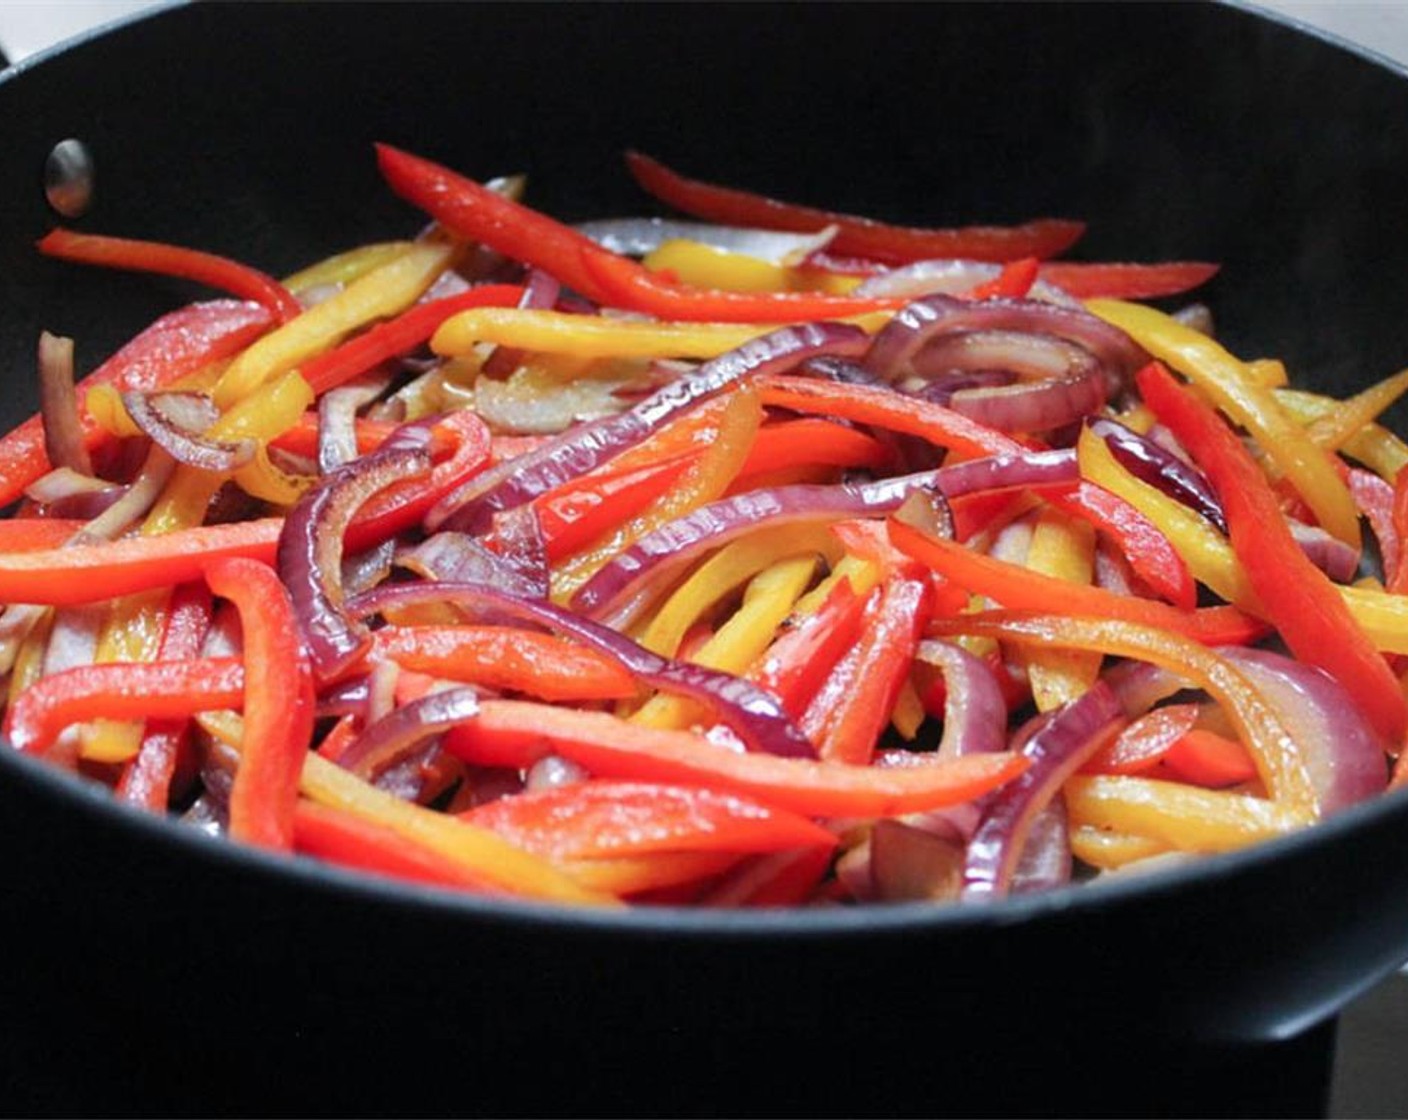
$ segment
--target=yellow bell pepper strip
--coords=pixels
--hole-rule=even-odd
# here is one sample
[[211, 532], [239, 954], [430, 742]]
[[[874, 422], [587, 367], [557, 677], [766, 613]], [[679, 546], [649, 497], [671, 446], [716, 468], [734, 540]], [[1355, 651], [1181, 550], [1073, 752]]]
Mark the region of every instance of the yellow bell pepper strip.
[[1309, 774], [1305, 752], [1260, 692], [1236, 666], [1199, 643], [1174, 632], [1113, 618], [1074, 618], [1019, 611], [996, 611], [932, 620], [929, 631], [939, 635], [965, 634], [991, 637], [1002, 641], [1082, 649], [1154, 663], [1184, 678], [1219, 701], [1233, 729], [1250, 750], [1264, 785], [1287, 815], [1306, 824], [1319, 818], [1318, 798]]
[[709, 611], [726, 597], [769, 567], [786, 558], [810, 552], [836, 559], [839, 551], [834, 538], [823, 526], [784, 526], [752, 533], [720, 549], [693, 572], [654, 613], [638, 640], [642, 646], [663, 656], [675, 656], [686, 633]]
[[628, 170], [646, 192], [685, 213], [718, 223], [799, 232], [817, 232], [834, 225], [837, 230], [829, 246], [833, 252], [885, 260], [906, 261], [945, 258], [1003, 261], [1029, 256], [1041, 258], [1055, 256], [1069, 247], [1084, 233], [1084, 223], [1046, 218], [1015, 227], [973, 227], [954, 229], [900, 227], [861, 217], [815, 209], [685, 177], [648, 156], [633, 151], [626, 154]]
[[611, 895], [585, 887], [541, 858], [521, 850], [490, 831], [473, 826], [452, 816], [403, 800], [368, 783], [311, 751], [305, 758], [299, 788], [304, 796], [320, 805], [343, 811], [374, 825], [378, 825], [451, 861], [468, 875], [518, 896], [572, 904], [618, 905]]
[[551, 573], [553, 598], [560, 602], [566, 601], [604, 564], [647, 532], [721, 496], [740, 470], [752, 446], [762, 420], [762, 411], [757, 393], [750, 385], [733, 390], [726, 398], [718, 417], [717, 434], [712, 444], [677, 480], [675, 486], [651, 508], [633, 517], [575, 556], [556, 567]]
[[[1380, 425], [1372, 423], [1366, 425], [1343, 445], [1344, 453], [1364, 464], [1388, 481], [1392, 481], [1403, 467], [1408, 464], [1408, 444]], [[1340, 402], [1332, 398], [1299, 390], [1286, 390], [1276, 391], [1276, 399], [1288, 413], [1300, 423], [1307, 425], [1336, 412]]]
[[597, 652], [549, 634], [509, 627], [460, 625], [448, 626], [383, 627], [372, 634], [374, 660], [391, 660], [401, 666], [442, 679], [477, 684], [504, 691], [519, 692], [553, 702], [633, 698], [640, 690], [634, 678], [623, 665]]
[[0, 555], [0, 601], [69, 606], [91, 602], [200, 579], [207, 563], [221, 557], [244, 557], [272, 563], [283, 519], [269, 518], [247, 522], [195, 527], [155, 536], [121, 538], [116, 541]]
[[892, 542], [903, 552], [974, 594], [982, 595], [1014, 610], [1044, 610], [1066, 617], [1107, 618], [1164, 630], [1207, 645], [1244, 644], [1264, 635], [1266, 627], [1235, 607], [1225, 606], [1189, 610], [1176, 608], [1159, 601], [1118, 594], [1096, 586], [1076, 584], [972, 550], [963, 545], [933, 535], [892, 517], [887, 523]]
[[912, 571], [895, 571], [888, 575], [867, 606], [859, 641], [839, 662], [826, 682], [821, 686], [803, 718], [802, 729], [817, 744], [819, 756], [826, 761], [862, 766], [872, 761], [875, 745], [890, 719], [901, 689], [908, 677], [916, 649], [929, 615], [933, 596], [930, 581], [919, 576], [917, 564]]
[[[166, 811], [173, 782], [181, 759], [189, 749], [189, 720], [180, 719], [169, 721], [149, 721], [145, 729], [137, 753], [126, 765], [116, 787], [118, 799], [158, 813]], [[193, 661], [199, 657], [211, 620], [211, 596], [205, 584], [193, 582], [180, 586], [173, 594], [166, 615], [166, 627], [155, 659], [162, 661]]]
[[1315, 443], [1329, 451], [1341, 450], [1358, 434], [1392, 406], [1408, 389], [1408, 368], [1343, 401], [1328, 415], [1313, 420], [1306, 428], [1307, 433]]
[[[1094, 573], [1094, 534], [1088, 525], [1071, 519], [1054, 510], [1046, 509], [1039, 513], [1025, 562], [1032, 570], [1075, 584], [1090, 586]], [[1025, 659], [1034, 701], [1039, 712], [1051, 711], [1077, 698], [1093, 685], [1099, 674], [1101, 659], [1099, 655], [1057, 650], [1032, 650]]]
[[136, 719], [180, 719], [202, 711], [238, 707], [242, 701], [245, 677], [241, 661], [232, 657], [167, 662], [113, 663], [80, 666], [45, 676], [23, 691], [6, 709], [4, 736], [21, 752], [37, 755], [45, 754], [68, 725], [97, 718]]
[[1069, 828], [1069, 839], [1072, 855], [1083, 863], [1106, 871], [1119, 869], [1133, 863], [1169, 853], [1172, 849], [1167, 845], [1153, 838], [1117, 832], [1083, 824]]
[[315, 707], [312, 674], [288, 593], [271, 566], [245, 558], [227, 558], [206, 563], [203, 573], [212, 593], [233, 603], [240, 617], [245, 681], [240, 759], [229, 795], [229, 829], [233, 838], [270, 849], [290, 851], [293, 844], [293, 818], [302, 766], [311, 745]]
[[246, 397], [270, 379], [296, 367], [337, 344], [344, 335], [374, 321], [399, 314], [423, 294], [454, 258], [453, 246], [423, 243], [365, 276], [259, 340], [242, 352], [220, 377], [213, 394], [216, 404], [223, 409]]
[[737, 753], [692, 732], [638, 727], [605, 712], [563, 709], [521, 701], [484, 700], [478, 716], [448, 732], [443, 743], [450, 752], [470, 763], [525, 768], [550, 752], [575, 761], [598, 777], [663, 782], [735, 793], [810, 817], [885, 817], [963, 803], [992, 790], [1022, 772], [1028, 763], [1020, 755], [1005, 753], [974, 755], [912, 768], [877, 768], [781, 757], [763, 753]]
[[1063, 792], [1072, 825], [1078, 828], [1088, 826], [1145, 837], [1178, 850], [1211, 853], [1234, 850], [1295, 831], [1307, 822], [1283, 803], [1225, 791], [1205, 789], [1174, 782], [1125, 776], [1076, 776], [1067, 780]]
[[451, 296], [418, 304], [393, 319], [379, 324], [346, 342], [303, 363], [300, 371], [317, 396], [356, 377], [384, 361], [410, 351], [432, 337], [453, 317], [470, 313], [473, 309], [513, 307], [521, 297], [523, 290], [520, 285], [484, 284]]
[[837, 836], [803, 816], [736, 795], [698, 788], [647, 782], [592, 780], [568, 786], [513, 794], [457, 814], [460, 819], [495, 832], [525, 850], [553, 860], [587, 860], [683, 851], [768, 852], [810, 847], [835, 848]]
[[316, 288], [346, 284], [406, 253], [415, 244], [411, 240], [365, 244], [322, 260], [283, 278], [283, 286], [297, 296]]
[[849, 579], [843, 578], [832, 586], [826, 597], [813, 612], [793, 611], [790, 628], [785, 628], [746, 675], [779, 699], [787, 713], [795, 719], [801, 718], [815, 695], [840, 660], [860, 638], [866, 599], [855, 590]]
[[300, 799], [295, 809], [293, 832], [295, 851], [335, 864], [391, 878], [490, 895], [504, 895], [509, 892], [476, 871], [443, 855], [434, 849], [405, 836], [385, 825], [359, 816], [351, 812]]
[[673, 238], [665, 241], [643, 258], [641, 263], [652, 272], [663, 273], [691, 286], [745, 292], [776, 292], [794, 290], [815, 290], [815, 285], [808, 282], [810, 278], [825, 275], [812, 270], [808, 271], [685, 238]]
[[444, 322], [431, 338], [431, 349], [444, 356], [469, 354], [478, 343], [490, 343], [533, 351], [570, 354], [582, 358], [712, 358], [774, 329], [772, 324], [688, 322], [654, 322], [510, 307], [486, 307], [458, 313]]
[[1329, 579], [1304, 555], [1282, 515], [1275, 492], [1238, 437], [1207, 404], [1176, 382], [1162, 367], [1155, 363], [1140, 372], [1137, 379], [1144, 400], [1196, 458], [1216, 490], [1224, 508], [1232, 546], [1270, 620], [1297, 657], [1326, 671], [1343, 685], [1390, 747], [1398, 748], [1408, 730], [1408, 703], [1390, 669]]
[[267, 308], [281, 324], [301, 315], [303, 309], [296, 298], [274, 278], [247, 265], [203, 251], [163, 243], [76, 232], [58, 227], [37, 242], [38, 251], [50, 257], [108, 268], [154, 273], [193, 281], [259, 304]]
[[[268, 329], [274, 319], [264, 307], [251, 303], [225, 300], [194, 304], [161, 317], [77, 384], [80, 420], [83, 427], [85, 448], [92, 453], [110, 437], [95, 421], [84, 404], [88, 391], [99, 385], [110, 385], [119, 390], [149, 391], [166, 387], [207, 365], [241, 351]], [[0, 506], [8, 505], [21, 496], [25, 488], [52, 468], [45, 450], [42, 420], [36, 414], [0, 438]]]
[[[815, 555], [803, 555], [776, 561], [750, 581], [739, 609], [687, 658], [693, 663], [738, 675], [742, 674], [761, 654], [815, 574], [817, 559]], [[632, 722], [641, 726], [685, 728], [701, 720], [706, 710], [697, 702], [676, 695], [658, 695], [652, 698], [631, 717]]]
[[1357, 548], [1361, 535], [1355, 505], [1329, 454], [1322, 449], [1280, 408], [1272, 391], [1255, 384], [1246, 374], [1244, 365], [1211, 338], [1148, 306], [1098, 298], [1085, 304], [1091, 312], [1129, 333], [1144, 349], [1190, 379], [1221, 411], [1251, 434], [1259, 446], [1296, 489], [1324, 530]]
[[805, 293], [742, 293], [690, 288], [666, 283], [634, 260], [603, 250], [583, 234], [440, 165], [381, 143], [376, 146], [379, 169], [394, 193], [423, 210], [458, 237], [487, 246], [519, 262], [540, 268], [582, 295], [598, 303], [653, 313], [662, 319], [776, 323], [833, 318], [900, 306], [903, 301], [892, 299], [861, 299]]

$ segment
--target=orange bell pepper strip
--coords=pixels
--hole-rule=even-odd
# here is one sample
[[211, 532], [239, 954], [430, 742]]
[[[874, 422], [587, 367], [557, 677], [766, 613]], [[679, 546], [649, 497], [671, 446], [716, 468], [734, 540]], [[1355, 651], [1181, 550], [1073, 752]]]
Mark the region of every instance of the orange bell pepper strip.
[[962, 257], [977, 260], [1005, 261], [1027, 256], [1041, 258], [1057, 255], [1071, 246], [1084, 233], [1084, 223], [1046, 218], [1015, 227], [975, 227], [952, 229], [900, 227], [865, 218], [806, 207], [723, 186], [687, 178], [640, 152], [627, 152], [628, 169], [645, 191], [684, 213], [719, 223], [798, 232], [817, 232], [834, 225], [837, 231], [828, 248], [837, 253], [899, 261]]
[[476, 764], [527, 767], [550, 752], [576, 761], [598, 777], [663, 782], [736, 793], [808, 816], [876, 817], [921, 811], [966, 802], [1011, 780], [1028, 766], [1023, 756], [1008, 753], [966, 756], [947, 762], [912, 768], [879, 768], [787, 758], [758, 753], [736, 753], [692, 732], [639, 727], [604, 712], [566, 709], [520, 701], [484, 700], [478, 717], [447, 732], [443, 745], [458, 757]]
[[899, 306], [904, 300], [833, 297], [808, 293], [736, 293], [671, 285], [637, 262], [602, 249], [576, 230], [433, 162], [381, 143], [376, 146], [379, 169], [395, 194], [420, 208], [457, 236], [487, 246], [515, 260], [543, 269], [594, 302], [653, 313], [664, 319], [729, 322], [785, 322], [838, 317]]
[[801, 815], [734, 794], [699, 788], [633, 781], [591, 780], [564, 787], [525, 792], [500, 798], [459, 814], [460, 819], [497, 833], [521, 848], [551, 859], [596, 859], [683, 851], [768, 852], [807, 847], [834, 848], [835, 835]]
[[[223, 300], [191, 305], [162, 316], [76, 385], [84, 447], [91, 453], [112, 439], [93, 419], [84, 403], [87, 391], [98, 385], [111, 385], [120, 390], [150, 391], [168, 386], [210, 364], [238, 353], [268, 329], [274, 320], [266, 308], [252, 303]], [[0, 507], [19, 499], [27, 486], [52, 469], [45, 449], [42, 419], [35, 414], [0, 438]]]
[[293, 822], [293, 850], [331, 863], [397, 879], [491, 895], [504, 895], [508, 892], [490, 879], [383, 824], [359, 816], [351, 812], [301, 799], [295, 807]]
[[114, 663], [83, 665], [43, 677], [21, 693], [5, 712], [4, 735], [21, 752], [38, 755], [48, 750], [67, 726], [97, 718], [136, 719], [180, 719], [204, 711], [241, 706], [245, 677], [242, 662], [231, 657], [168, 662]]
[[37, 248], [49, 257], [110, 268], [159, 274], [193, 281], [263, 305], [282, 323], [300, 315], [303, 309], [297, 299], [273, 277], [242, 263], [210, 253], [163, 243], [76, 232], [58, 227], [37, 242]]
[[1079, 585], [986, 555], [928, 533], [893, 517], [887, 522], [891, 540], [899, 549], [965, 589], [1016, 610], [1043, 610], [1065, 616], [1116, 619], [1177, 633], [1207, 645], [1244, 644], [1265, 634], [1265, 626], [1236, 608], [1226, 606], [1185, 610], [1159, 601], [1118, 594], [1093, 585]]
[[998, 276], [987, 282], [977, 286], [965, 294], [965, 298], [976, 300], [996, 298], [1023, 298], [1038, 278], [1040, 263], [1037, 258], [1028, 256], [1005, 264]]
[[243, 734], [239, 762], [230, 792], [229, 827], [232, 838], [267, 848], [288, 851], [293, 847], [293, 818], [302, 766], [311, 744], [315, 707], [312, 673], [289, 595], [271, 566], [244, 558], [226, 558], [206, 563], [204, 574], [212, 593], [233, 602], [240, 616], [245, 674]]
[[594, 472], [569, 481], [551, 491], [534, 498], [531, 504], [537, 517], [549, 561], [554, 562], [589, 544], [617, 526], [643, 512], [670, 490], [679, 478], [697, 459], [697, 453], [686, 453], [652, 464], [624, 471]]
[[269, 518], [255, 521], [195, 527], [159, 535], [123, 538], [116, 541], [0, 555], [0, 602], [18, 602], [62, 606], [93, 602], [200, 579], [208, 562], [227, 557], [242, 557], [272, 564], [283, 519]]
[[306, 361], [299, 369], [304, 378], [318, 395], [364, 373], [384, 361], [404, 353], [426, 342], [448, 318], [465, 310], [482, 307], [514, 307], [523, 294], [520, 285], [484, 284], [461, 293], [416, 305], [395, 318], [379, 324], [335, 348]]
[[551, 701], [624, 699], [636, 695], [640, 688], [629, 671], [613, 660], [585, 647], [549, 634], [509, 627], [464, 625], [448, 626], [383, 627], [373, 633], [373, 657], [388, 659], [408, 669], [459, 682], [481, 684], [500, 690], [520, 692]]
[[1157, 362], [1138, 373], [1138, 385], [1147, 404], [1183, 443], [1207, 474], [1222, 503], [1233, 548], [1268, 616], [1297, 658], [1325, 670], [1345, 687], [1380, 735], [1396, 750], [1408, 729], [1408, 704], [1388, 665], [1354, 617], [1334, 584], [1308, 559], [1293, 537], [1270, 483], [1237, 436], [1210, 407], [1181, 385]]

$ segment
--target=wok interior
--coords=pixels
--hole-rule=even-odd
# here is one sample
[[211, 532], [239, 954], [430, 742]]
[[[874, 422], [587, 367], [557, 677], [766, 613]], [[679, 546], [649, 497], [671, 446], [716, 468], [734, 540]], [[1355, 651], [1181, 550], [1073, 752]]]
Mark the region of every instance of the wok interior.
[[[1225, 268], [1205, 293], [1229, 347], [1245, 356], [1282, 356], [1298, 381], [1344, 393], [1408, 362], [1408, 194], [1408, 85], [1400, 75], [1236, 8], [1186, 5], [664, 6], [324, 6], [198, 5], [125, 26], [0, 81], [7, 145], [0, 163], [0, 346], [11, 375], [0, 422], [12, 424], [33, 410], [32, 343], [42, 327], [76, 336], [83, 369], [193, 291], [168, 282], [120, 280], [39, 260], [30, 244], [52, 224], [38, 182], [45, 154], [67, 135], [87, 141], [98, 164], [97, 200], [84, 228], [181, 242], [232, 255], [278, 274], [363, 241], [408, 235], [422, 219], [392, 198], [376, 176], [370, 143], [385, 139], [481, 178], [524, 170], [533, 204], [572, 220], [648, 211], [619, 161], [628, 146], [653, 153], [688, 173], [785, 197], [916, 224], [1012, 221], [1042, 215], [1086, 218], [1091, 229], [1074, 256], [1091, 259], [1213, 259]], [[182, 852], [163, 830], [138, 827], [24, 773], [7, 832], [53, 834], [77, 811], [106, 845], [60, 845], [32, 867], [109, 883], [126, 908], [114, 945], [190, 944], [172, 898], [226, 931], [200, 960], [160, 966], [169, 986], [198, 985], [231, 960], [285, 981], [301, 974], [291, 949], [233, 935], [263, 927], [240, 906], [278, 915], [291, 944], [338, 937], [346, 921], [400, 953], [481, 953], [498, 961], [496, 977], [476, 979], [480, 1007], [500, 1008], [507, 1034], [484, 1052], [518, 1071], [516, 1046], [550, 1015], [593, 1016], [602, 985], [615, 993], [605, 1017], [621, 1037], [730, 1022], [756, 1043], [786, 1021], [815, 1041], [837, 1009], [804, 979], [826, 973], [854, 995], [843, 1037], [890, 1038], [930, 1013], [931, 936], [969, 957], [970, 969], [946, 990], [965, 1007], [1001, 972], [989, 1006], [1060, 1005], [1082, 989], [1041, 961], [1083, 961], [1085, 1013], [1114, 1022], [1133, 997], [1175, 1030], [1243, 1039], [1281, 1035], [1315, 1021], [1393, 965], [1408, 915], [1408, 866], [1390, 841], [1406, 806], [1378, 807], [1275, 860], [1223, 861], [1215, 874], [1178, 876], [1178, 890], [1116, 889], [1088, 902], [1014, 903], [993, 917], [900, 911], [875, 917], [651, 915], [625, 923], [425, 900], [406, 892], [346, 886], [310, 898], [307, 877], [271, 876], [262, 858]], [[299, 1014], [332, 1032], [344, 997], [369, 985], [347, 952], [333, 952], [325, 982]], [[1168, 947], [1164, 967], [1198, 969], [1198, 978], [1171, 992], [1166, 976], [1128, 971], [1119, 944], [1145, 937]], [[414, 962], [395, 956], [377, 967], [424, 1007], [441, 1005]], [[270, 981], [255, 985], [251, 1006], [273, 1015], [281, 996]], [[77, 917], [63, 891], [42, 889], [37, 900]], [[753, 995], [741, 1029], [734, 995], [746, 981]], [[545, 995], [521, 986], [533, 974], [559, 987]], [[1346, 899], [1383, 898], [1370, 915]], [[1209, 945], [1206, 929], [1236, 930]]]

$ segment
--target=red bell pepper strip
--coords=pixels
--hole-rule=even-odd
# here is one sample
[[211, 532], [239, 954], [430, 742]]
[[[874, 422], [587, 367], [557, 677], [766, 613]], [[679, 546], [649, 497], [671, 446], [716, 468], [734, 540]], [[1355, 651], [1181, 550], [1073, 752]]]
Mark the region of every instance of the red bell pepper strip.
[[372, 328], [335, 348], [309, 360], [300, 367], [300, 373], [318, 395], [426, 342], [440, 325], [452, 315], [476, 307], [515, 307], [523, 292], [521, 285], [485, 284], [454, 295], [416, 305], [399, 316]]
[[381, 143], [375, 147], [381, 173], [396, 194], [421, 209], [456, 235], [487, 246], [515, 260], [540, 268], [590, 300], [679, 320], [778, 322], [836, 317], [899, 306], [904, 300], [839, 297], [808, 293], [747, 293], [715, 291], [670, 284], [634, 260], [606, 251], [578, 231], [433, 162]]
[[[156, 812], [164, 812], [168, 806], [171, 788], [179, 761], [189, 746], [189, 721], [148, 721], [137, 755], [125, 765], [116, 788], [118, 798]], [[193, 582], [179, 586], [173, 594], [166, 615], [166, 624], [157, 655], [158, 661], [194, 660], [199, 657], [211, 620], [211, 595], [205, 584]]]
[[450, 413], [436, 423], [436, 434], [446, 433], [456, 440], [455, 449], [448, 458], [434, 465], [425, 477], [398, 482], [373, 496], [355, 516], [346, 533], [346, 547], [354, 551], [386, 539], [419, 523], [426, 513], [445, 495], [489, 465], [491, 438], [487, 425], [473, 412], [466, 409]]
[[476, 718], [449, 731], [443, 741], [447, 750], [464, 760], [480, 764], [525, 768], [552, 752], [582, 764], [596, 776], [690, 785], [739, 794], [808, 816], [889, 816], [965, 802], [1007, 782], [1026, 769], [1027, 761], [1015, 753], [972, 755], [925, 767], [887, 769], [787, 758], [761, 753], [735, 753], [691, 732], [640, 727], [603, 712], [566, 709], [520, 701], [484, 700]]
[[97, 601], [200, 579], [208, 562], [225, 557], [244, 557], [272, 564], [283, 522], [279, 517], [246, 522], [203, 526], [157, 535], [130, 537], [111, 542], [0, 555], [0, 601], [62, 606]]
[[170, 662], [108, 663], [78, 666], [42, 678], [21, 693], [6, 711], [4, 734], [17, 749], [30, 754], [44, 754], [68, 725], [100, 718], [127, 720], [147, 718], [182, 719], [199, 712], [240, 706], [244, 690], [245, 670], [238, 659], [220, 658]]
[[790, 716], [800, 720], [815, 695], [840, 660], [860, 637], [866, 599], [856, 592], [848, 579], [842, 579], [832, 588], [817, 611], [800, 619], [776, 639], [749, 673], [749, 678], [776, 696]]
[[233, 602], [240, 617], [245, 675], [243, 734], [240, 759], [230, 792], [230, 833], [233, 838], [276, 850], [293, 849], [293, 817], [302, 765], [311, 744], [315, 707], [312, 674], [288, 593], [270, 565], [243, 558], [226, 558], [206, 563], [204, 574], [212, 593]]
[[699, 788], [632, 781], [591, 780], [567, 786], [527, 792], [500, 798], [459, 814], [468, 823], [497, 832], [516, 846], [551, 859], [594, 859], [680, 851], [765, 852], [805, 847], [834, 848], [836, 836], [803, 816], [730, 793]]
[[1058, 254], [1071, 246], [1084, 232], [1084, 223], [1046, 218], [1015, 227], [976, 227], [949, 229], [898, 227], [866, 218], [805, 207], [732, 188], [689, 179], [639, 152], [627, 152], [626, 159], [630, 172], [645, 191], [684, 213], [719, 223], [801, 232], [817, 232], [829, 226], [839, 227], [829, 247], [835, 253], [898, 261], [959, 257], [978, 260], [1003, 261], [1029, 256], [1043, 259]]
[[1257, 778], [1257, 769], [1244, 744], [1206, 729], [1194, 728], [1178, 739], [1161, 759], [1161, 766], [1177, 779], [1192, 784], [1215, 789], [1251, 781]]
[[1095, 263], [1055, 261], [1044, 263], [1039, 270], [1038, 279], [1054, 284], [1076, 298], [1113, 298], [1133, 300], [1148, 299], [1178, 294], [1196, 288], [1211, 279], [1220, 269], [1220, 265], [1204, 262], [1118, 263]]
[[979, 285], [965, 294], [965, 298], [976, 300], [999, 298], [1024, 298], [1038, 278], [1040, 263], [1035, 257], [1025, 257], [1005, 264], [998, 276], [987, 282]]
[[30, 552], [61, 547], [86, 526], [86, 522], [76, 519], [29, 517], [0, 519], [0, 553]]
[[610, 530], [647, 509], [671, 488], [679, 477], [695, 463], [697, 454], [685, 453], [660, 462], [624, 471], [596, 472], [573, 479], [533, 500], [531, 504], [537, 517], [549, 561], [556, 561], [589, 544]]
[[567, 640], [551, 635], [511, 627], [457, 625], [445, 626], [384, 627], [373, 633], [375, 657], [390, 659], [402, 667], [450, 680], [484, 685], [500, 690], [520, 692], [551, 701], [624, 699], [635, 696], [640, 689], [631, 673], [615, 660]]
[[1199, 705], [1192, 703], [1180, 703], [1155, 708], [1134, 720], [1111, 741], [1099, 749], [1079, 770], [1085, 774], [1138, 774], [1154, 769], [1178, 740], [1193, 729], [1201, 714]]
[[[122, 390], [148, 391], [165, 387], [210, 363], [236, 354], [269, 328], [273, 320], [267, 309], [253, 303], [225, 300], [194, 304], [162, 316], [78, 384], [79, 415], [84, 434], [84, 447], [91, 453], [111, 437], [93, 421], [84, 404], [86, 391], [99, 384], [112, 384]], [[0, 438], [0, 507], [18, 499], [27, 486], [52, 469], [45, 450], [42, 419], [36, 414]]]
[[37, 248], [45, 255], [69, 261], [110, 268], [159, 274], [193, 281], [266, 306], [282, 324], [302, 313], [302, 308], [297, 299], [274, 278], [245, 264], [210, 253], [170, 244], [78, 232], [57, 228], [37, 242]]
[[[309, 410], [294, 426], [270, 441], [270, 445], [291, 454], [313, 459], [317, 456], [320, 427], [318, 412]], [[399, 422], [373, 419], [359, 416], [353, 421], [358, 455], [364, 455], [378, 448], [404, 424]], [[432, 428], [431, 440], [427, 449], [434, 457], [442, 456], [460, 441], [454, 440], [436, 423]]]
[[928, 620], [932, 593], [928, 579], [896, 571], [872, 596], [860, 639], [842, 659], [819, 692], [803, 718], [802, 729], [817, 745], [819, 758], [862, 766], [871, 762], [875, 744], [889, 720], [901, 688], [908, 675], [920, 637]]
[[496, 895], [509, 893], [491, 881], [474, 876], [466, 867], [384, 825], [361, 818], [352, 813], [306, 800], [298, 800], [293, 817], [293, 842], [295, 850], [336, 864], [399, 879]]
[[1305, 555], [1292, 534], [1270, 483], [1239, 438], [1208, 405], [1182, 386], [1157, 362], [1141, 370], [1136, 378], [1145, 402], [1191, 453], [1208, 476], [1225, 510], [1231, 544], [1272, 624], [1277, 628], [1295, 656], [1326, 671], [1341, 683], [1393, 750], [1401, 745], [1408, 726], [1408, 703], [1386, 662], [1350, 612], [1335, 585]]
[[761, 427], [738, 477], [741, 481], [749, 476], [800, 466], [821, 466], [881, 470], [893, 465], [894, 453], [872, 436], [855, 428], [813, 417], [767, 423]]
[[1234, 607], [1216, 607], [1193, 610], [1179, 609], [1159, 601], [1117, 594], [1098, 587], [1071, 583], [974, 551], [958, 543], [933, 536], [893, 517], [887, 521], [891, 539], [902, 551], [974, 593], [984, 595], [1013, 610], [1038, 610], [1065, 615], [1115, 619], [1173, 631], [1208, 645], [1243, 644], [1264, 634], [1266, 627]]

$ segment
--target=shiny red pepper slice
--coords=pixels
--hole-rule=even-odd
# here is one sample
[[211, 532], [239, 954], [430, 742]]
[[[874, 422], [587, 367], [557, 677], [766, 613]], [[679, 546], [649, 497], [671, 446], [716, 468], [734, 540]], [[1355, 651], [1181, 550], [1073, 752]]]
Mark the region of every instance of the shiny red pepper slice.
[[1336, 586], [1308, 559], [1290, 531], [1273, 488], [1236, 433], [1203, 401], [1178, 383], [1160, 363], [1152, 363], [1137, 374], [1138, 385], [1147, 404], [1203, 468], [1221, 500], [1227, 520], [1231, 544], [1270, 620], [1296, 657], [1326, 671], [1341, 683], [1393, 750], [1399, 748], [1408, 727], [1408, 703], [1387, 664], [1348, 609]]
[[243, 263], [206, 252], [164, 243], [76, 232], [57, 227], [37, 243], [37, 248], [46, 256], [103, 267], [160, 274], [193, 281], [265, 306], [281, 324], [301, 314], [302, 308], [297, 299], [274, 278]]
[[230, 793], [230, 835], [236, 839], [284, 852], [293, 848], [293, 819], [303, 762], [311, 744], [315, 707], [312, 673], [288, 593], [270, 565], [242, 558], [227, 558], [208, 563], [203, 572], [212, 593], [234, 603], [240, 617], [245, 675], [243, 733], [240, 758]]
[[629, 170], [645, 191], [684, 213], [719, 223], [800, 232], [817, 232], [834, 225], [838, 230], [829, 247], [833, 252], [894, 261], [913, 261], [938, 258], [961, 258], [990, 261], [1005, 261], [1025, 257], [1044, 258], [1057, 255], [1076, 242], [1085, 230], [1082, 222], [1046, 218], [1015, 227], [973, 227], [954, 229], [900, 227], [865, 218], [796, 205], [737, 189], [686, 178], [657, 161], [636, 151], [626, 155]]
[[831, 590], [821, 605], [811, 614], [803, 617], [774, 641], [748, 676], [779, 699], [788, 713], [795, 719], [800, 718], [837, 663], [860, 637], [866, 599], [856, 592], [848, 579], [841, 579]]

